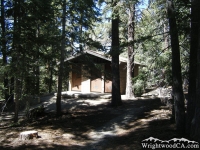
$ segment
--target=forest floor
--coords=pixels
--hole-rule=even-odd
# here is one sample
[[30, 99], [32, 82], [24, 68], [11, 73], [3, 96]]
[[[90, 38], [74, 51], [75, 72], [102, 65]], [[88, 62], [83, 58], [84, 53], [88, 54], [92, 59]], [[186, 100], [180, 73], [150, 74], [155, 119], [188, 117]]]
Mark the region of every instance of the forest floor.
[[[23, 120], [23, 118], [20, 119], [21, 124], [19, 126], [11, 127], [6, 127], [6, 124], [0, 124], [0, 149], [18, 149], [22, 150], [37, 149], [56, 149], [79, 150], [138, 150], [142, 149], [141, 142], [143, 140], [150, 137], [154, 137], [163, 140], [168, 140], [175, 137], [179, 138], [183, 136], [177, 135], [175, 128], [175, 124], [170, 121], [171, 113], [167, 106], [163, 105], [159, 98], [150, 98], [146, 99], [142, 98], [132, 99], [123, 99], [123, 105], [116, 108], [110, 107], [110, 99], [62, 99], [62, 110], [63, 112], [61, 117], [56, 117], [55, 110], [56, 100], [51, 96], [47, 96], [41, 100], [46, 109], [46, 113], [29, 122]], [[20, 132], [28, 131], [31, 130], [37, 130], [40, 137], [28, 140], [20, 140], [19, 137]]]

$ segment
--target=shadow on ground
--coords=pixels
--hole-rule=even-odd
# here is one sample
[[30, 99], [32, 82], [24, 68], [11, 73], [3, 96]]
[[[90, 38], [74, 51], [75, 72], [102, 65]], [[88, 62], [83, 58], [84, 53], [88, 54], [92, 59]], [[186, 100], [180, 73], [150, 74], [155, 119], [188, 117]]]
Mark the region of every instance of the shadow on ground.
[[[85, 99], [73, 101], [73, 105], [70, 104], [71, 100], [66, 100], [66, 108], [64, 107], [63, 115], [57, 118], [55, 113], [51, 111], [45, 115], [38, 118], [17, 128], [10, 129], [6, 129], [0, 134], [13, 131], [16, 137], [11, 140], [1, 138], [1, 143], [0, 149], [59, 149], [82, 150], [103, 150], [107, 149], [112, 150], [137, 150], [142, 149], [141, 145], [141, 141], [149, 137], [155, 137], [164, 140], [168, 140], [174, 137], [180, 137], [176, 134], [174, 124], [170, 122], [170, 113], [167, 107], [162, 105], [159, 99], [149, 99], [127, 100], [123, 100], [123, 106], [113, 108], [109, 106], [109, 101], [96, 105], [92, 105]], [[20, 132], [28, 129], [37, 130], [41, 138], [24, 141], [19, 140], [16, 135]], [[53, 105], [53, 103], [49, 105]]]

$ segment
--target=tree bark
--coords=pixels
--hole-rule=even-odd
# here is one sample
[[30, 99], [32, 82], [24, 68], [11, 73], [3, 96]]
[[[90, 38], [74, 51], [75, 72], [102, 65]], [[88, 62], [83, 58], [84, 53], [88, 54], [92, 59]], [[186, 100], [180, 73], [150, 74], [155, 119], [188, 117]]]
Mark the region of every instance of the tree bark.
[[177, 131], [181, 133], [184, 133], [185, 129], [185, 113], [184, 98], [182, 84], [181, 66], [180, 59], [180, 55], [178, 31], [176, 22], [175, 13], [173, 2], [172, 0], [171, 1], [167, 0], [167, 7], [170, 31], [171, 40], [172, 56], [172, 69], [173, 87], [173, 93], [175, 112], [175, 119]]
[[52, 91], [52, 84], [53, 80], [52, 82], [53, 78], [53, 71], [52, 62], [53, 61], [49, 60], [50, 61], [48, 65], [48, 72], [49, 78], [48, 91], [50, 94]]
[[[195, 30], [196, 29], [197, 32], [193, 31], [191, 33], [198, 35], [198, 40], [196, 41], [198, 44], [197, 46], [196, 43], [190, 43], [195, 45], [191, 45], [191, 48], [195, 48], [193, 50], [195, 51], [196, 49], [197, 53], [197, 59], [196, 57], [197, 62], [197, 66], [196, 71], [197, 69], [196, 82], [196, 86], [194, 85], [196, 88], [195, 93], [196, 91], [196, 97], [193, 97], [196, 99], [192, 99], [193, 104], [191, 108], [189, 109], [192, 109], [192, 107], [195, 107], [195, 112], [192, 111], [192, 113], [187, 115], [191, 115], [194, 113], [191, 126], [191, 134], [190, 134], [193, 139], [199, 142], [200, 142], [200, 107], [200, 15], [199, 17], [200, 9], [199, 11], [200, 5], [200, 1], [198, 0], [193, 0], [192, 3], [192, 17], [196, 18], [195, 19], [195, 22], [194, 19], [192, 23]], [[197, 37], [194, 34], [195, 38]], [[188, 116], [190, 117], [192, 116]]]
[[[37, 95], [38, 98], [40, 94], [40, 66], [39, 59], [40, 61], [39, 47], [36, 52], [35, 60], [36, 59], [37, 60], [37, 64], [35, 68], [35, 79], [36, 77], [35, 83], [35, 87], [34, 94]], [[37, 25], [36, 34], [36, 38], [39, 38], [40, 32], [40, 28], [38, 23]]]
[[132, 79], [134, 76], [134, 43], [133, 45], [134, 37], [134, 24], [135, 12], [135, 8], [134, 4], [130, 4], [129, 12], [128, 17], [129, 15], [128, 20], [128, 40], [129, 46], [128, 44], [127, 59], [127, 70], [126, 87], [126, 96], [127, 98], [131, 98], [134, 97], [133, 87], [133, 83]]
[[[7, 64], [7, 59], [6, 44], [6, 34], [5, 19], [5, 13], [4, 0], [1, 0], [1, 28], [2, 30], [1, 35], [1, 39], [2, 45], [1, 49], [3, 56], [3, 66], [6, 66]], [[3, 93], [4, 91], [4, 96], [5, 100], [8, 100], [9, 96], [8, 83], [8, 75], [4, 69], [4, 88]]]
[[21, 85], [20, 78], [16, 77], [15, 80], [15, 88], [14, 86], [15, 92], [14, 100], [15, 102], [15, 108], [14, 121], [15, 123], [18, 122], [18, 118], [19, 108], [19, 103], [21, 96], [20, 92], [21, 94], [20, 83]]
[[58, 80], [58, 87], [57, 98], [56, 102], [57, 114], [59, 117], [61, 114], [61, 99], [62, 85], [63, 73], [64, 59], [65, 43], [65, 29], [66, 17], [65, 19], [66, 15], [66, 0], [63, 0], [63, 7], [62, 22], [62, 36], [61, 51], [59, 71]]
[[20, 24], [20, 0], [16, 0], [15, 2], [14, 0], [14, 27], [13, 44], [13, 54], [12, 59], [14, 66], [13, 70], [14, 70], [15, 77], [14, 78], [14, 95], [15, 109], [14, 122], [18, 122], [19, 103], [19, 101], [21, 97], [20, 95], [21, 91], [20, 86], [21, 88], [20, 70], [20, 66], [19, 61], [20, 63], [19, 56], [20, 58], [19, 44], [16, 43], [19, 42], [20, 42], [20, 36], [21, 32], [19, 24]]
[[[119, 64], [119, 56], [120, 52], [119, 45], [119, 16], [118, 11], [117, 9], [113, 9], [112, 16], [112, 41], [111, 54], [112, 60], [111, 64], [112, 70], [112, 96], [111, 105], [113, 106], [117, 106], [122, 105], [120, 89], [120, 81]], [[112, 0], [113, 6], [114, 7], [116, 6], [117, 2]]]
[[191, 127], [191, 123], [195, 113], [196, 94], [196, 86], [197, 68], [197, 59], [198, 41], [198, 25], [200, 25], [196, 22], [198, 22], [199, 8], [200, 6], [198, 6], [198, 0], [194, 0], [192, 3], [191, 10], [191, 32], [190, 48], [190, 52], [189, 69], [189, 84], [188, 93], [187, 110], [186, 128], [186, 133], [189, 134], [190, 134]]
[[[197, 64], [197, 73], [196, 84], [197, 82], [196, 88], [197, 86], [196, 93], [195, 109], [195, 111], [194, 116], [192, 120], [191, 128], [191, 132], [190, 134], [192, 138], [193, 139], [199, 142], [200, 142], [200, 118], [199, 120], [200, 116], [200, 34], [197, 35], [199, 35], [198, 45]], [[200, 20], [198, 21], [199, 23], [199, 30], [198, 32], [200, 33]]]

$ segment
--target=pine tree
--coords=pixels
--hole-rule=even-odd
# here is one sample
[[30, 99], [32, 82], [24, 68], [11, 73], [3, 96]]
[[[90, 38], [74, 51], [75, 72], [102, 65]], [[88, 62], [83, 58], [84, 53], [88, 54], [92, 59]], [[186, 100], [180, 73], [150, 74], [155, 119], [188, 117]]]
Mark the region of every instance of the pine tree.
[[[16, 108], [15, 119], [15, 123], [18, 119], [18, 110], [20, 106], [19, 102], [23, 101], [28, 102], [27, 100], [31, 97], [38, 97], [40, 93], [40, 68], [43, 64], [41, 64], [41, 60], [44, 60], [44, 52], [47, 46], [53, 43], [51, 40], [53, 36], [55, 41], [55, 35], [49, 36], [50, 31], [48, 29], [52, 27], [53, 17], [53, 13], [54, 9], [52, 9], [52, 4], [50, 0], [38, 1], [31, 0], [25, 1], [21, 0], [17, 0], [12, 3], [9, 3], [9, 7], [7, 7], [7, 15], [10, 19], [14, 19], [14, 22], [10, 22], [10, 26], [9, 31], [10, 34], [8, 38], [10, 43], [8, 45], [8, 49], [11, 49], [10, 53], [8, 53], [12, 61], [9, 65], [9, 71], [10, 69], [9, 75], [12, 80], [11, 84], [14, 84], [14, 89], [9, 90], [15, 93], [15, 104]], [[9, 47], [12, 46], [12, 49]]]
[[134, 54], [135, 56], [134, 50], [134, 46], [133, 41], [134, 43], [134, 34], [135, 26], [134, 28], [135, 14], [135, 5], [134, 3], [130, 3], [128, 9], [129, 13], [128, 11], [128, 41], [129, 45], [128, 43], [127, 58], [127, 70], [126, 87], [126, 97], [129, 98], [134, 97], [133, 86], [133, 82], [132, 80], [134, 76]]
[[174, 8], [173, 1], [169, 1], [167, 0], [167, 8], [169, 23], [171, 40], [172, 56], [172, 69], [173, 87], [173, 93], [175, 112], [175, 118], [177, 131], [184, 133], [185, 129], [185, 111], [184, 98], [182, 84], [181, 66], [180, 59], [179, 40], [178, 35], [178, 31], [176, 21], [175, 11]]
[[61, 114], [61, 99], [62, 85], [63, 79], [62, 81], [63, 77], [64, 63], [64, 58], [65, 54], [64, 56], [65, 46], [66, 40], [65, 36], [66, 32], [65, 29], [66, 31], [65, 25], [66, 27], [66, 0], [63, 0], [62, 9], [63, 7], [62, 20], [62, 41], [61, 46], [60, 61], [59, 71], [58, 80], [58, 87], [57, 98], [56, 102], [57, 114], [59, 117]]
[[111, 54], [112, 60], [111, 64], [112, 70], [112, 96], [111, 105], [113, 106], [117, 106], [122, 105], [120, 89], [120, 82], [119, 65], [119, 56], [120, 52], [119, 37], [119, 17], [118, 8], [117, 10], [116, 6], [118, 2], [117, 0], [112, 0], [113, 11], [112, 14], [112, 39]]
[[187, 116], [186, 129], [186, 133], [189, 134], [190, 134], [191, 124], [195, 111], [196, 95], [196, 84], [197, 70], [196, 72], [197, 64], [197, 54], [199, 33], [198, 32], [198, 15], [199, 11], [198, 10], [198, 6], [196, 5], [196, 1], [194, 1], [193, 3], [192, 1], [191, 12], [191, 33], [190, 52], [189, 73], [189, 83], [188, 94], [187, 111]]
[[21, 24], [21, 14], [22, 16], [21, 7], [21, 0], [15, 0], [14, 3], [14, 27], [13, 44], [14, 53], [13, 56], [13, 62], [12, 62], [14, 65], [13, 71], [15, 75], [14, 81], [14, 85], [15, 101], [15, 109], [14, 122], [18, 122], [19, 104], [21, 97], [21, 63], [20, 59], [22, 58], [21, 51], [20, 52], [21, 47], [20, 43], [21, 41], [20, 37], [21, 31], [20, 22]]
[[[3, 60], [2, 64], [5, 68], [7, 64], [7, 50], [6, 50], [7, 48], [6, 43], [7, 45], [6, 36], [6, 25], [5, 20], [6, 22], [5, 17], [5, 4], [4, 0], [1, 0], [1, 51], [3, 56]], [[4, 67], [4, 76], [3, 74], [4, 78], [4, 98], [7, 102], [9, 98], [8, 85], [8, 75], [6, 70], [5, 69]]]
[[[193, 82], [189, 84], [189, 96], [187, 110], [187, 125], [186, 127], [187, 133], [190, 132], [191, 137], [197, 141], [200, 142], [200, 116], [200, 18], [199, 13], [200, 13], [199, 9], [200, 5], [200, 1], [198, 0], [194, 0], [192, 1], [191, 16], [191, 40], [190, 59], [192, 59], [190, 62], [190, 81], [188, 82]], [[194, 82], [195, 80], [196, 78], [196, 83]], [[195, 79], [191, 78], [194, 77]], [[193, 90], [195, 91], [190, 91]]]

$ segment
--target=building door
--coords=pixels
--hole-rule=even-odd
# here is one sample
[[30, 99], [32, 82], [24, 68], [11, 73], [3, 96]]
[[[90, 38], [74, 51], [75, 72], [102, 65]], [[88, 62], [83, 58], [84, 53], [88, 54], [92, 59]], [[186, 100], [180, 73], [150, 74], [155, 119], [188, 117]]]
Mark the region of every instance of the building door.
[[108, 80], [105, 80], [105, 93], [111, 93], [112, 91], [112, 81]]
[[72, 89], [70, 90], [75, 91], [81, 91], [81, 65], [79, 66], [73, 66], [72, 69]]
[[101, 76], [102, 78], [102, 72], [96, 68], [93, 68], [93, 69], [90, 74], [91, 74], [91, 90], [90, 88], [91, 92], [102, 92], [102, 81]]
[[107, 64], [105, 64], [105, 93], [111, 93], [112, 91], [112, 84], [111, 69], [111, 64], [109, 63]]
[[91, 91], [94, 92], [102, 92], [102, 80], [99, 78], [95, 78], [97, 79], [91, 79]]

